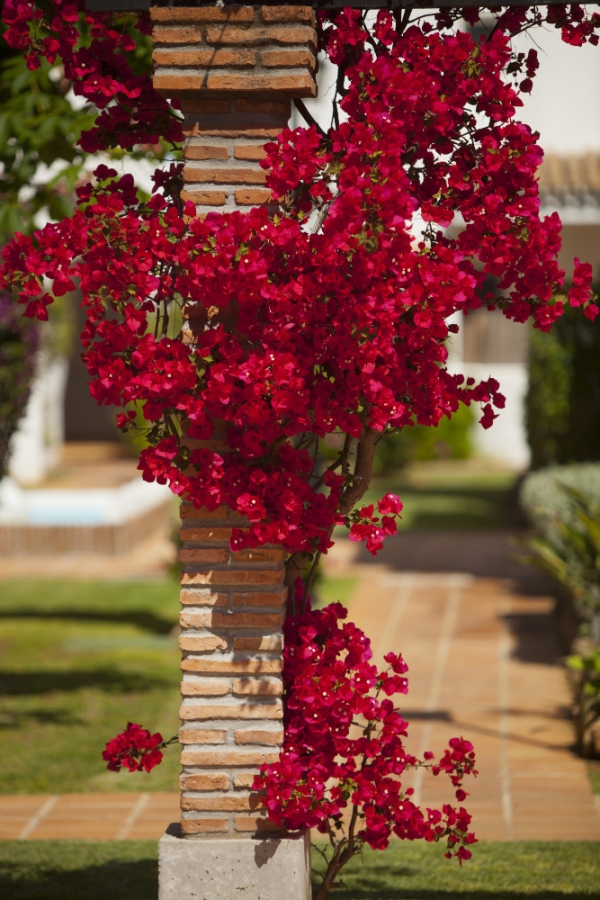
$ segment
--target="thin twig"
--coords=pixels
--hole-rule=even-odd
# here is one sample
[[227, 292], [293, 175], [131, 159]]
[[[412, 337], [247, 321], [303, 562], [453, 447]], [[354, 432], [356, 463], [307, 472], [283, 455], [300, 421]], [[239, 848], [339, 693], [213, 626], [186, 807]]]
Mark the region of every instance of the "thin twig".
[[299, 112], [309, 126], [314, 126], [323, 139], [327, 137], [326, 132], [321, 127], [308, 110], [302, 100], [298, 98], [294, 98], [294, 103]]

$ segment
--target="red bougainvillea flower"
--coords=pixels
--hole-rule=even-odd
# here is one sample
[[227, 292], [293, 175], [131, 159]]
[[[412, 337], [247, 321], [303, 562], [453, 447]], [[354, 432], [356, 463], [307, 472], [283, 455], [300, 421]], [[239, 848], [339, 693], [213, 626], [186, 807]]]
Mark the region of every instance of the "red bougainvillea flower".
[[460, 738], [452, 738], [440, 761], [432, 762], [434, 755], [428, 751], [420, 761], [405, 748], [408, 725], [390, 698], [408, 692], [407, 667], [401, 656], [391, 652], [384, 657], [390, 668], [381, 672], [371, 661], [370, 639], [354, 624], [346, 621], [347, 611], [339, 604], [332, 604], [321, 610], [310, 611], [286, 619], [284, 652], [285, 716], [284, 744], [278, 762], [262, 766], [253, 788], [265, 791], [269, 819], [287, 829], [315, 828], [325, 834], [343, 835], [349, 809], [357, 828], [352, 840], [379, 850], [387, 846], [392, 835], [408, 840], [448, 841], [448, 853], [462, 861], [471, 855], [466, 848], [476, 840], [469, 828], [471, 817], [463, 807], [442, 806], [442, 810], [422, 809], [414, 802], [412, 788], [402, 786], [404, 773], [418, 766], [430, 768], [435, 776], [444, 771], [450, 778], [459, 804], [468, 795], [462, 788], [462, 779], [468, 774], [476, 775], [473, 744]]
[[107, 768], [112, 771], [118, 771], [122, 768], [126, 768], [131, 772], [144, 770], [148, 773], [163, 760], [163, 754], [158, 747], [164, 746], [162, 734], [158, 733], [152, 734], [137, 724], [129, 722], [126, 729], [108, 742], [102, 754], [102, 758], [107, 762]]
[[[462, 16], [475, 25], [479, 11], [446, 10], [428, 20], [399, 18], [384, 9], [369, 19], [358, 10], [318, 14], [319, 44], [340, 71], [331, 128], [287, 128], [265, 147], [266, 185], [280, 206], [277, 216], [265, 208], [199, 216], [191, 201], [181, 207], [179, 163], [156, 173], [151, 199], [143, 200], [130, 176], [100, 164], [91, 182], [79, 187], [75, 215], [29, 235], [17, 235], [3, 251], [0, 285], [17, 293], [27, 316], [45, 318], [52, 300], [79, 285], [87, 320], [82, 338], [91, 391], [98, 403], [120, 407], [119, 428], [135, 428], [134, 408], [146, 418], [146, 447], [139, 456], [142, 476], [166, 485], [199, 508], [225, 506], [246, 518], [248, 526], [232, 530], [232, 550], [277, 543], [303, 564], [331, 547], [334, 525], [342, 524], [375, 555], [396, 530], [401, 501], [385, 496], [376, 514], [359, 503], [369, 482], [375, 446], [382, 437], [417, 424], [434, 427], [464, 404], [481, 406], [481, 425], [490, 427], [505, 402], [495, 379], [469, 380], [447, 368], [448, 342], [463, 317], [480, 308], [500, 309], [507, 318], [548, 331], [568, 301], [590, 319], [598, 313], [591, 289], [592, 267], [577, 260], [570, 289], [558, 264], [561, 224], [557, 215], [541, 216], [537, 173], [543, 156], [537, 135], [516, 117], [537, 70], [537, 53], [518, 54], [510, 37], [544, 20], [572, 44], [596, 42], [600, 16], [572, 7], [496, 9], [497, 25], [483, 41], [463, 29]], [[72, 0], [49, 0], [38, 8], [33, 0], [7, 0], [3, 9], [8, 44], [25, 52], [31, 67], [60, 58], [74, 91], [99, 109], [94, 127], [81, 136], [82, 148], [93, 151], [165, 141], [176, 151], [183, 132], [177, 111], [153, 89], [150, 72], [139, 74], [134, 41], [109, 14], [86, 11]], [[319, 441], [333, 433], [341, 439], [338, 457], [322, 472]], [[133, 20], [139, 33], [149, 34], [149, 17], [145, 13]], [[207, 449], [217, 421], [223, 440]], [[486, 279], [496, 283], [495, 293], [483, 290]]]

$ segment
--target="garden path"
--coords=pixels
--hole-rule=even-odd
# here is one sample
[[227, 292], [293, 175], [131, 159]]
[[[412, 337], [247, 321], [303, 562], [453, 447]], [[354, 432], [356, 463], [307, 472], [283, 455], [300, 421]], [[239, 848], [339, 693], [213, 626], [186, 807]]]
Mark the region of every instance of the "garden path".
[[[350, 618], [370, 635], [376, 663], [390, 650], [402, 653], [409, 667], [409, 693], [401, 705], [409, 726], [408, 748], [418, 756], [429, 748], [440, 754], [451, 736], [461, 735], [475, 744], [479, 777], [464, 786], [470, 793], [467, 804], [478, 837], [488, 840], [600, 840], [600, 807], [591, 789], [584, 762], [572, 752], [573, 732], [569, 716], [570, 697], [553, 615], [553, 598], [540, 592], [547, 586], [535, 571], [524, 569], [513, 560], [514, 552], [505, 533], [411, 533], [390, 540], [374, 566], [364, 551], [342, 545], [330, 562], [330, 575], [354, 572], [359, 579], [350, 601]], [[421, 770], [413, 781], [418, 800], [433, 808], [451, 799], [448, 783]]]
[[[600, 840], [600, 812], [590, 787], [584, 762], [571, 752], [573, 733], [568, 716], [569, 694], [552, 615], [552, 601], [538, 575], [515, 564], [506, 533], [474, 532], [411, 532], [390, 540], [377, 562], [348, 541], [340, 541], [326, 563], [331, 577], [358, 578], [349, 602], [351, 618], [371, 636], [377, 662], [390, 650], [403, 653], [410, 668], [410, 691], [402, 706], [410, 725], [409, 748], [418, 754], [429, 748], [441, 752], [450, 737], [460, 734], [474, 742], [480, 776], [469, 785], [468, 805], [478, 837], [489, 840]], [[80, 838], [95, 839], [159, 838], [168, 822], [178, 819], [178, 793], [95, 794], [0, 796], [0, 839]], [[425, 775], [414, 780], [418, 799], [432, 807], [451, 798], [445, 780]]]

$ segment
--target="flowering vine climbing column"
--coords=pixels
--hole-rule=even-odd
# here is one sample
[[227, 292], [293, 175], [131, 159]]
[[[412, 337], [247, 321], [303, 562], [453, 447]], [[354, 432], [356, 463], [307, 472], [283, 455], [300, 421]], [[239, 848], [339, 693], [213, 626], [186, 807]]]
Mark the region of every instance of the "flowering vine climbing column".
[[[275, 828], [260, 808], [260, 798], [249, 789], [260, 764], [277, 760], [282, 739], [282, 624], [286, 592], [284, 588], [284, 549], [267, 546], [234, 552], [230, 549], [231, 527], [243, 527], [244, 519], [224, 506], [211, 513], [184, 501], [181, 508], [182, 611], [181, 615], [182, 685], [182, 806], [181, 833], [187, 837], [248, 833]], [[316, 96], [316, 37], [313, 9], [300, 7], [171, 8], [157, 7], [152, 10], [155, 72], [153, 86], [168, 98], [179, 98], [184, 116], [184, 159], [182, 200], [194, 202], [199, 213], [247, 208], [268, 203], [269, 192], [264, 186], [266, 174], [260, 166], [265, 141], [278, 135], [290, 118], [291, 98]], [[209, 324], [227, 320], [227, 311], [215, 311], [213, 319], [203, 306], [200, 320], [188, 311], [188, 341]], [[211, 441], [186, 441], [190, 449], [221, 449], [225, 435], [217, 429]]]

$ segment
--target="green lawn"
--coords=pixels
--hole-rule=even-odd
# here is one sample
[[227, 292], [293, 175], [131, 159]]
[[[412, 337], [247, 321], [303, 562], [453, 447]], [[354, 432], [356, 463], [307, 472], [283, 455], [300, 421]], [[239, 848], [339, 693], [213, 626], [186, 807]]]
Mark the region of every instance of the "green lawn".
[[506, 528], [514, 527], [518, 516], [514, 493], [518, 477], [515, 473], [486, 467], [481, 461], [458, 461], [415, 463], [395, 475], [384, 478], [374, 479], [362, 502], [363, 504], [374, 503], [387, 491], [399, 495], [405, 505], [399, 527], [404, 530]]
[[135, 790], [166, 790], [177, 786], [178, 752], [168, 753], [162, 766], [151, 774], [108, 773], [100, 755], [106, 741], [132, 720], [170, 736], [178, 730], [179, 682], [179, 655], [176, 635], [172, 634], [178, 615], [178, 586], [174, 581], [135, 583], [22, 580], [2, 583], [0, 595], [0, 793]]
[[[179, 765], [176, 747], [167, 752], [163, 764], [151, 773], [108, 773], [100, 756], [107, 740], [123, 729], [129, 719], [169, 737], [177, 732], [180, 676], [177, 636], [172, 633], [178, 617], [178, 585], [173, 581], [138, 583], [21, 580], [1, 583], [0, 596], [0, 793], [51, 793], [124, 790], [177, 790]], [[325, 579], [319, 585], [319, 600], [323, 604], [338, 600], [346, 604], [355, 578]]]
[[[441, 846], [395, 842], [385, 853], [366, 851], [363, 862], [356, 858], [344, 873], [345, 888], [330, 893], [331, 900], [448, 900], [455, 897], [465, 900], [518, 900], [522, 898], [549, 900], [594, 898], [600, 900], [600, 846], [594, 843], [493, 843], [476, 845], [474, 858], [462, 867], [443, 858]], [[60, 841], [0, 842], [0, 896], [16, 900], [115, 900], [157, 900], [157, 842], [88, 842]]]

